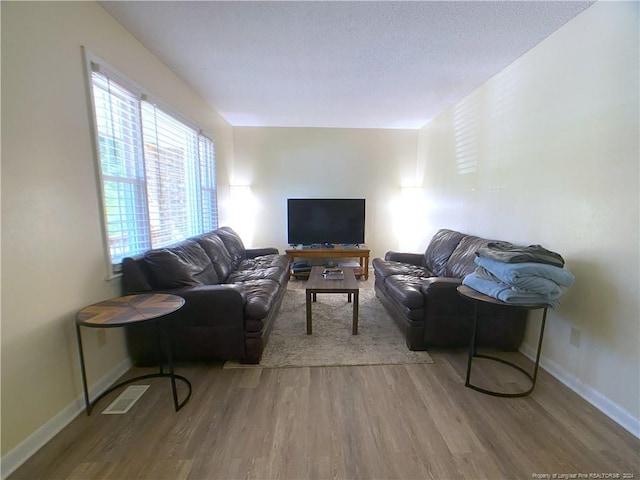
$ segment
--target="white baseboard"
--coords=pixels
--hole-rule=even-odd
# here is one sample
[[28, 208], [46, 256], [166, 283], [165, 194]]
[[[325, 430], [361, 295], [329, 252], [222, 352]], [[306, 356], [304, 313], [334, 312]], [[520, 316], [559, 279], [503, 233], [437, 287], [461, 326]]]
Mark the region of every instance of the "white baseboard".
[[[640, 420], [601, 393], [590, 386], [584, 383], [556, 363], [542, 356], [540, 357], [540, 366], [558, 380], [588, 402], [628, 431], [636, 437], [640, 439]], [[536, 349], [528, 345], [523, 344], [519, 351], [533, 361], [535, 361]]]
[[[2, 457], [0, 462], [1, 470], [1, 479], [4, 480], [10, 475], [65, 427], [81, 413], [85, 410], [84, 396], [81, 395], [14, 448]], [[106, 390], [131, 368], [132, 362], [128, 357], [121, 362], [89, 388], [90, 398], [94, 398]]]

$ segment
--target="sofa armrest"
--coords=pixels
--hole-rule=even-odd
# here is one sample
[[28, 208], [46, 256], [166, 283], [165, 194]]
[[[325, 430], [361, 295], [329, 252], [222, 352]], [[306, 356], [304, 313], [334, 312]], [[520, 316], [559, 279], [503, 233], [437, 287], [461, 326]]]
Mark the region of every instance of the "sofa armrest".
[[425, 279], [422, 283], [422, 291], [426, 293], [430, 290], [440, 289], [444, 288], [455, 289], [462, 285], [462, 278], [444, 277], [432, 277]]
[[447, 277], [433, 277], [423, 280], [420, 290], [426, 295], [435, 295], [447, 292], [449, 293], [453, 291], [457, 294], [456, 288], [462, 283], [462, 279]]
[[265, 248], [254, 248], [245, 250], [247, 259], [251, 259], [260, 256], [275, 254], [279, 254], [279, 250], [276, 248], [267, 247]]
[[421, 254], [402, 252], [388, 251], [385, 255], [385, 261], [394, 261], [398, 262], [405, 263], [417, 266], [421, 266], [425, 255]]
[[[425, 302], [425, 320], [442, 317], [463, 319], [470, 316], [473, 311], [473, 305], [458, 293], [457, 288], [461, 283], [463, 279], [448, 277], [435, 277], [426, 279], [422, 282], [421, 289]], [[466, 319], [463, 323], [463, 327], [456, 326], [456, 320], [449, 327], [441, 327], [447, 329], [451, 332], [457, 331], [461, 328], [466, 328]]]
[[201, 285], [165, 292], [178, 295], [185, 299], [185, 305], [171, 316], [171, 321], [200, 326], [211, 325], [230, 325], [244, 326], [244, 311], [246, 303], [246, 295], [240, 286], [229, 284], [219, 284], [217, 285]]
[[240, 286], [233, 284], [215, 284], [213, 285], [201, 285], [175, 290], [172, 292], [182, 297], [187, 301], [195, 302], [204, 305], [218, 304], [220, 301], [230, 306], [237, 303], [243, 305], [246, 301], [246, 294]]

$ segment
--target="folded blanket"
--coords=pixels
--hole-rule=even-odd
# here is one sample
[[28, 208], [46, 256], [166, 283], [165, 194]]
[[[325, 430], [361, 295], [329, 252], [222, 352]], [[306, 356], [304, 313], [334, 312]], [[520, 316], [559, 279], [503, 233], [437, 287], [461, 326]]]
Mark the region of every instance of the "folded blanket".
[[568, 270], [548, 264], [527, 262], [525, 263], [505, 263], [490, 259], [476, 256], [475, 261], [476, 265], [483, 267], [494, 275], [503, 282], [519, 288], [530, 289], [535, 283], [530, 277], [540, 277], [550, 280], [563, 287], [569, 287], [574, 284], [575, 279], [574, 275]]
[[560, 254], [548, 250], [540, 245], [520, 246], [507, 242], [495, 241], [497, 242], [489, 242], [486, 247], [479, 248], [476, 253], [477, 256], [491, 259], [507, 263], [515, 263], [530, 262], [554, 265], [560, 267], [564, 267], [564, 260]]
[[558, 306], [558, 296], [523, 292], [515, 290], [508, 285], [500, 282], [496, 282], [484, 279], [479, 276], [475, 273], [472, 273], [463, 278], [462, 284], [467, 286], [481, 293], [504, 302], [516, 305], [547, 304], [554, 308]]
[[[541, 294], [544, 295], [560, 296], [563, 292], [564, 288], [553, 281], [546, 278], [534, 276], [529, 276], [520, 278], [513, 284], [507, 284], [518, 291]], [[500, 282], [502, 281], [485, 268], [480, 266], [476, 268], [475, 273], [481, 278], [496, 282]], [[508, 282], [501, 282], [505, 284]]]

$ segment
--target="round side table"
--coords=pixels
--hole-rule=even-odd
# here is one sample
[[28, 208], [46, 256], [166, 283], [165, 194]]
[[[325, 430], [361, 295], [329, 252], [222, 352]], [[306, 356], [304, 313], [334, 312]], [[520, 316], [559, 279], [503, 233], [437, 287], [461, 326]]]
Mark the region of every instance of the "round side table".
[[[167, 316], [181, 308], [186, 301], [178, 295], [154, 293], [152, 294], [138, 294], [114, 298], [85, 307], [76, 314], [75, 323], [81, 368], [85, 402], [87, 415], [89, 415], [93, 406], [104, 396], [125, 385], [144, 379], [162, 377], [170, 378], [173, 396], [175, 411], [180, 410], [187, 402], [191, 395], [191, 384], [187, 378], [174, 374], [173, 357], [171, 343], [168, 337]], [[160, 329], [160, 349], [161, 355], [159, 372], [139, 376], [122, 381], [112, 386], [90, 402], [87, 384], [86, 372], [80, 327], [99, 328], [108, 328], [119, 327], [148, 321], [157, 321]], [[176, 379], [184, 382], [188, 388], [188, 392], [185, 398], [179, 403], [177, 394]], [[163, 356], [167, 359], [168, 373], [164, 373]]]
[[[473, 331], [470, 342], [468, 357], [465, 386], [474, 390], [490, 395], [509, 398], [518, 397], [523, 397], [529, 395], [534, 389], [536, 382], [542, 345], [548, 305], [543, 303], [537, 304], [516, 304], [506, 303], [492, 297], [483, 294], [471, 288], [464, 285], [457, 286], [458, 293], [465, 298], [474, 302], [473, 325]], [[489, 355], [477, 353], [476, 340], [478, 317], [478, 304], [485, 303], [529, 310], [533, 310], [544, 309], [540, 330], [535, 363], [532, 374], [520, 366], [501, 358]], [[506, 393], [494, 391], [482, 388], [472, 384], [470, 380], [472, 363], [473, 358], [482, 358], [502, 363], [521, 372], [528, 377], [531, 382], [530, 388], [525, 391], [514, 393]]]

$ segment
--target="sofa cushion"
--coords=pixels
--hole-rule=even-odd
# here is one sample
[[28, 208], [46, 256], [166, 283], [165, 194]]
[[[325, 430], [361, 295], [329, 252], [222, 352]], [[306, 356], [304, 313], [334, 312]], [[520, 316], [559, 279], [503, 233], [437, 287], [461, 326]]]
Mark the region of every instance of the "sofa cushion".
[[267, 267], [265, 268], [243, 270], [239, 270], [231, 273], [227, 279], [227, 283], [238, 283], [253, 280], [269, 279], [277, 282], [282, 285], [285, 281], [283, 277], [289, 273], [279, 267]]
[[485, 247], [491, 241], [474, 236], [466, 235], [460, 242], [449, 258], [446, 265], [443, 276], [447, 277], [462, 278], [474, 271], [476, 267], [475, 260], [476, 256], [475, 254], [478, 248]]
[[234, 269], [234, 262], [224, 243], [221, 238], [214, 234], [202, 236], [197, 238], [197, 241], [206, 253], [210, 259], [218, 277], [221, 282], [225, 282], [230, 274]]
[[168, 289], [197, 285], [200, 284], [194, 278], [189, 265], [169, 249], [157, 249], [146, 252], [145, 257], [145, 261], [152, 277], [152, 281], [155, 288]]
[[194, 274], [194, 278], [203, 284], [208, 285], [218, 284], [220, 282], [210, 259], [206, 253], [198, 243], [194, 240], [185, 240], [170, 249], [190, 265]]
[[246, 249], [239, 235], [230, 227], [221, 227], [214, 233], [219, 236], [223, 242], [229, 253], [233, 262], [233, 271], [237, 268], [241, 261], [246, 258]]
[[154, 280], [155, 287], [167, 289], [204, 284], [215, 284], [219, 283], [218, 277], [209, 258], [197, 242], [188, 240], [174, 246], [166, 248], [151, 250], [145, 253], [145, 261]]
[[424, 297], [421, 291], [422, 278], [411, 275], [404, 275], [392, 275], [386, 278], [384, 282], [388, 292], [394, 297], [397, 302], [409, 309], [421, 309], [424, 305]]
[[125, 257], [122, 261], [122, 292], [126, 295], [133, 293], [145, 292], [153, 290], [153, 286], [150, 280], [150, 274], [148, 266], [144, 259], [144, 255], [137, 255], [134, 257]]
[[465, 235], [459, 232], [447, 229], [440, 229], [433, 237], [425, 251], [423, 265], [436, 276], [445, 276], [445, 268], [449, 259], [456, 248]]
[[409, 264], [393, 261], [384, 260], [380, 258], [375, 258], [372, 262], [376, 277], [385, 278], [394, 275], [410, 275], [423, 278], [427, 278], [433, 276], [427, 268]]
[[237, 268], [239, 270], [245, 270], [269, 267], [277, 267], [285, 269], [289, 269], [290, 259], [287, 255], [273, 254], [267, 255], [244, 259]]

